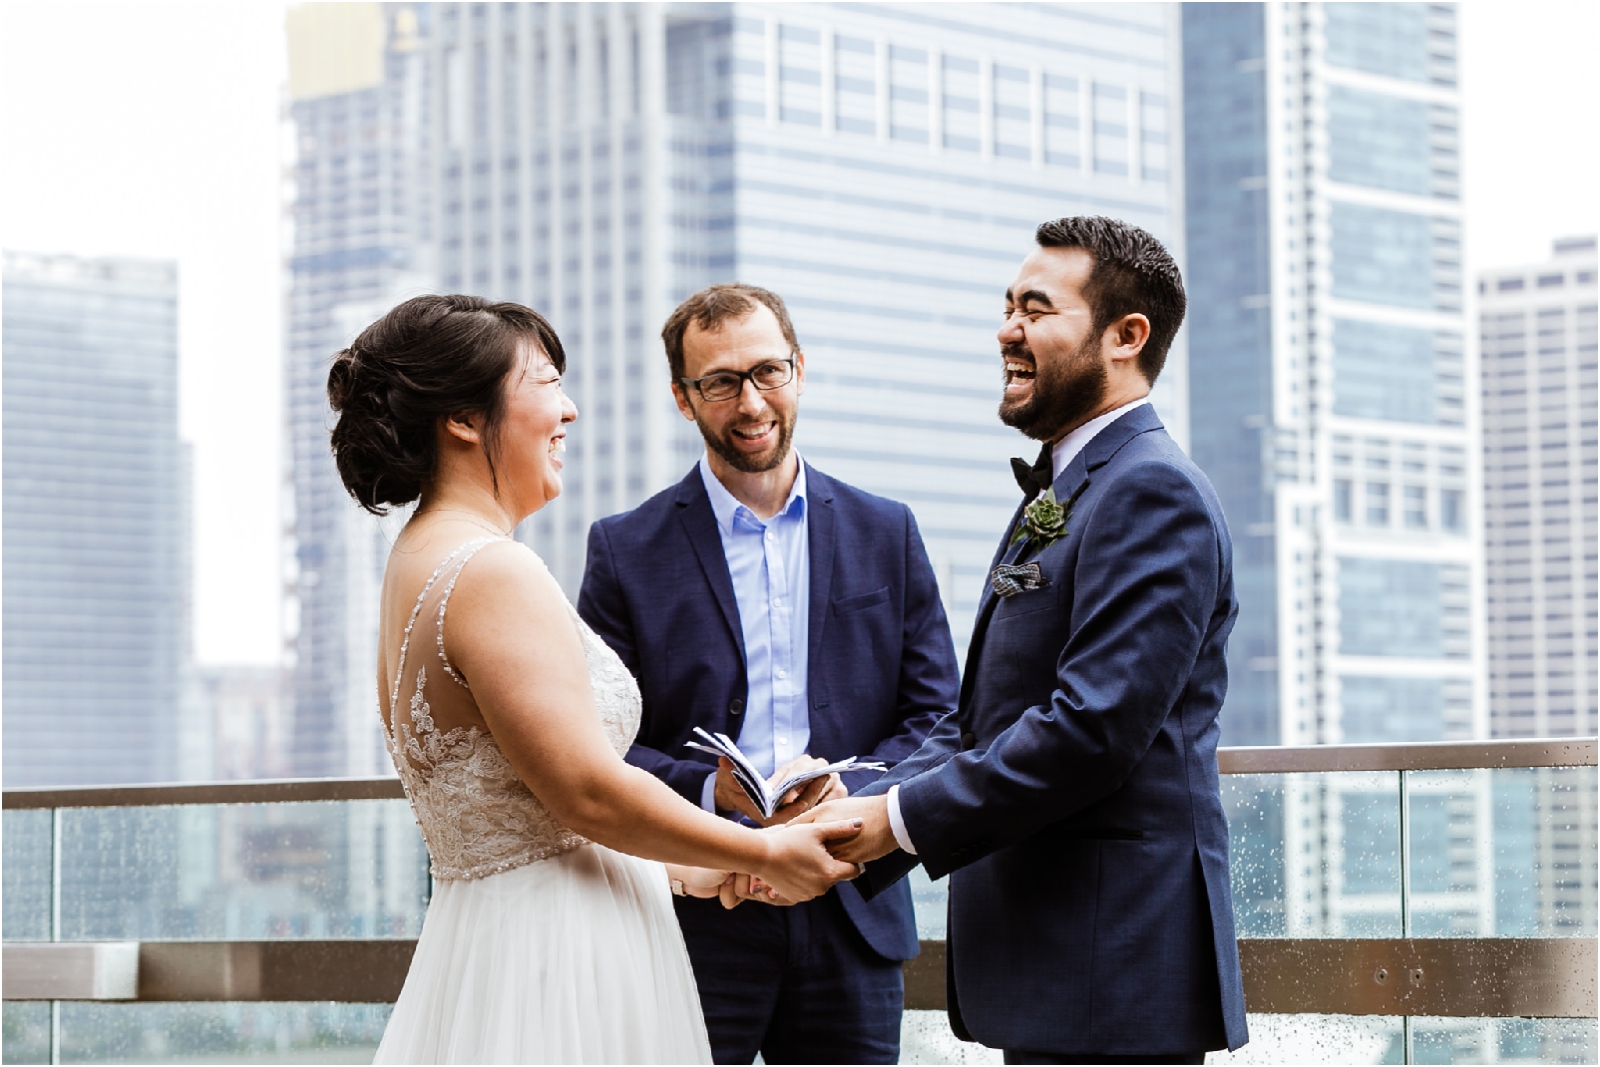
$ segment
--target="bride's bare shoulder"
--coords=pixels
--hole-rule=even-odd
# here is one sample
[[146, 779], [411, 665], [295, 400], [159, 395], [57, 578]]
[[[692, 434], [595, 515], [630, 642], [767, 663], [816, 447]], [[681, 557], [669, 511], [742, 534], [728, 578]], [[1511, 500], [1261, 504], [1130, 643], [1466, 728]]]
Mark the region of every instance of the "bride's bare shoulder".
[[528, 610], [543, 612], [562, 605], [564, 594], [541, 558], [527, 546], [515, 541], [506, 540], [493, 542], [482, 547], [461, 570], [452, 598], [451, 613], [487, 609], [502, 617]]

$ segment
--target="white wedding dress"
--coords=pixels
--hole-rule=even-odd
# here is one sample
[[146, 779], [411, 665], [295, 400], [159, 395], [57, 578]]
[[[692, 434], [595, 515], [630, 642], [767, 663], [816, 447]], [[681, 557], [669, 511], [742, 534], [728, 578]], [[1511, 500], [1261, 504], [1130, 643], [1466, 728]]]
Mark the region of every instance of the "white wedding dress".
[[[389, 698], [387, 742], [428, 848], [435, 885], [413, 961], [376, 1056], [375, 1063], [711, 1063], [711, 1056], [695, 982], [671, 902], [668, 876], [661, 864], [622, 854], [586, 840], [559, 823], [521, 781], [491, 735], [476, 726], [437, 731], [427, 698], [434, 685], [466, 685], [444, 655], [443, 624], [448, 598], [462, 569], [481, 547], [503, 537], [469, 541], [443, 560], [420, 594], [407, 625]], [[635, 682], [615, 653], [566, 605], [581, 636], [595, 703], [610, 742], [620, 757], [637, 733], [642, 706]], [[439, 671], [428, 672], [434, 657], [423, 653], [407, 708], [399, 700], [413, 628], [421, 617], [431, 620]]]

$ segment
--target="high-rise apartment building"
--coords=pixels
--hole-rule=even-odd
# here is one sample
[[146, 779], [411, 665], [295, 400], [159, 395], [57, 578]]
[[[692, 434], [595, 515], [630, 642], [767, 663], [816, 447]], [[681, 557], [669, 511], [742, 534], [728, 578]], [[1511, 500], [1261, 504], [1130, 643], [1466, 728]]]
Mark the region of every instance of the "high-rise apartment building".
[[[1193, 456], [1216, 485], [1232, 529], [1240, 615], [1231, 639], [1229, 693], [1222, 720], [1222, 743], [1255, 745], [1438, 740], [1488, 736], [1478, 492], [1476, 366], [1468, 341], [1462, 261], [1455, 6], [1446, 3], [1183, 4], [1184, 132]], [[1236, 896], [1243, 933], [1328, 936], [1492, 933], [1500, 919], [1489, 856], [1495, 798], [1485, 776], [1418, 776], [1409, 782], [1411, 896], [1402, 904], [1398, 786], [1393, 775], [1334, 775], [1229, 784], [1256, 822], [1237, 826], [1235, 870], [1255, 872]]]
[[1494, 735], [1507, 737], [1592, 735], [1600, 731], [1597, 712], [1596, 565], [1597, 522], [1596, 239], [1592, 236], [1555, 241], [1552, 259], [1542, 263], [1487, 271], [1478, 280], [1484, 432], [1483, 464], [1487, 569], [1491, 721]]
[[291, 773], [308, 776], [388, 773], [376, 720], [377, 686], [375, 681], [377, 596], [387, 549], [380, 526], [353, 504], [340, 483], [329, 450], [326, 375], [333, 356], [362, 327], [410, 292], [427, 284], [426, 247], [417, 233], [419, 185], [412, 178], [416, 152], [425, 150], [427, 68], [418, 61], [417, 45], [427, 7], [353, 3], [303, 5], [288, 12], [291, 113], [295, 127], [286, 356], [286, 384], [290, 488], [289, 526], [290, 660], [293, 664], [293, 727], [289, 740]]
[[[297, 206], [292, 375], [301, 637], [296, 699], [367, 701], [351, 721], [370, 722], [371, 667], [350, 656], [355, 626], [371, 626], [351, 599], [359, 591], [331, 523], [374, 545], [372, 529], [331, 493], [320, 379], [337, 346], [333, 308], [358, 318], [398, 295], [392, 279], [414, 271], [427, 286], [523, 301], [553, 320], [571, 358], [565, 384], [582, 413], [570, 436], [564, 496], [532, 518], [524, 534], [575, 596], [590, 522], [634, 505], [683, 476], [703, 446], [673, 406], [658, 331], [676, 302], [706, 284], [730, 279], [771, 287], [789, 303], [809, 369], [796, 446], [812, 463], [861, 487], [913, 507], [937, 570], [959, 645], [969, 632], [987, 563], [1017, 498], [1006, 459], [1037, 450], [994, 416], [1000, 390], [996, 339], [1003, 294], [1042, 220], [1071, 214], [1110, 214], [1147, 227], [1182, 253], [1177, 8], [1086, 5], [473, 4], [384, 6], [383, 79], [370, 67], [361, 90], [297, 98], [302, 201]], [[402, 219], [391, 232], [394, 276], [355, 287], [355, 261], [302, 244], [302, 225], [338, 228], [346, 258], [359, 246], [352, 228], [363, 202], [381, 211], [389, 188]], [[1186, 362], [1180, 337], [1154, 402], [1181, 441], [1187, 436]], [[375, 124], [370, 147], [357, 150], [361, 107]], [[323, 721], [324, 711], [301, 713], [297, 730]]]
[[1217, 486], [1232, 526], [1241, 612], [1230, 646], [1230, 688], [1223, 742], [1250, 745], [1425, 740], [1487, 736], [1487, 703], [1483, 680], [1482, 557], [1477, 531], [1476, 398], [1463, 304], [1455, 5], [1412, 3], [1184, 4], [1186, 212], [1190, 270], [1192, 453]]
[[3, 260], [3, 560], [4, 782], [8, 786], [170, 781], [178, 773], [177, 712], [189, 655], [189, 477], [187, 452], [178, 435], [177, 269], [171, 262], [6, 253]]

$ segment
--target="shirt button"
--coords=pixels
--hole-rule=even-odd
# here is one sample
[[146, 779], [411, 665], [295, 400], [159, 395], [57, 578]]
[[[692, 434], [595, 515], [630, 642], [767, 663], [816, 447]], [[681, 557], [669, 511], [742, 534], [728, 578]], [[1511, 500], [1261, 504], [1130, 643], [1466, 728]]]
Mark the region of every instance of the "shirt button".
[[782, 607], [782, 597], [775, 597], [772, 601], [772, 607]]
[[777, 739], [777, 744], [785, 747], [789, 744], [789, 740], [785, 737], [781, 737]]
[[776, 672], [776, 676], [780, 679], [784, 679], [787, 675], [785, 670], [780, 669]]

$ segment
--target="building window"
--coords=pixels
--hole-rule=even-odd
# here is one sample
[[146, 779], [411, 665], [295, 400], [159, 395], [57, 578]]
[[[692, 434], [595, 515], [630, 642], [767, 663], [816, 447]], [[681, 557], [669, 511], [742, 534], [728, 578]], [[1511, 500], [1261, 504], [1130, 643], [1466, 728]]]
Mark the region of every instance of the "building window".
[[1389, 522], [1389, 484], [1384, 482], [1367, 482], [1366, 487], [1366, 523], [1370, 526], [1387, 526]]
[[1538, 276], [1536, 285], [1540, 288], [1561, 287], [1564, 282], [1564, 275], [1560, 273], [1553, 274], [1543, 274]]
[[1463, 491], [1459, 489], [1447, 489], [1440, 490], [1440, 513], [1441, 525], [1446, 531], [1461, 532], [1465, 525]]
[[1425, 529], [1428, 525], [1426, 497], [1426, 489], [1422, 486], [1407, 485], [1403, 489], [1403, 520], [1406, 527], [1412, 529]]
[[1443, 654], [1444, 628], [1440, 565], [1429, 562], [1340, 557], [1338, 571], [1340, 626], [1340, 652], [1345, 655], [1420, 657], [1438, 657]]
[[1335, 521], [1347, 523], [1353, 522], [1352, 483], [1349, 479], [1336, 479], [1333, 484], [1333, 509]]
[[1354, 417], [1429, 424], [1437, 421], [1436, 340], [1433, 331], [1340, 318], [1333, 320], [1334, 358], [1334, 414]]

